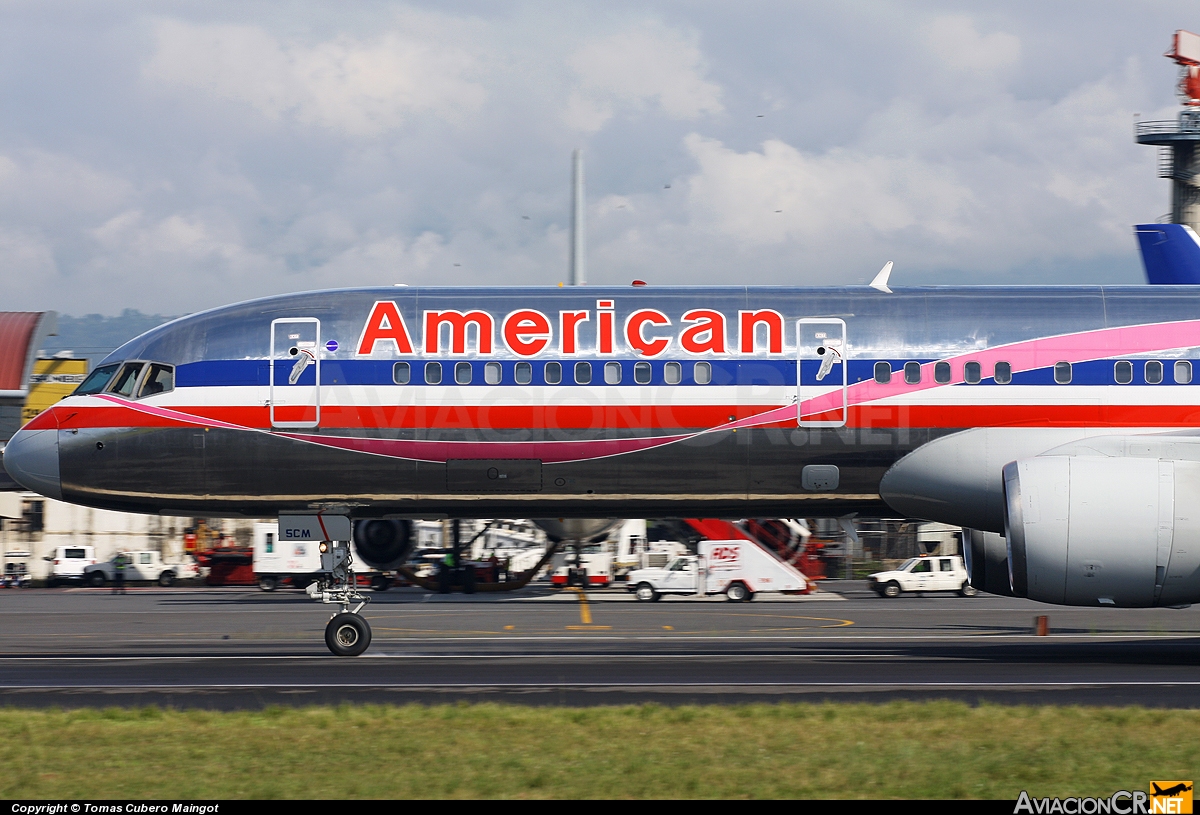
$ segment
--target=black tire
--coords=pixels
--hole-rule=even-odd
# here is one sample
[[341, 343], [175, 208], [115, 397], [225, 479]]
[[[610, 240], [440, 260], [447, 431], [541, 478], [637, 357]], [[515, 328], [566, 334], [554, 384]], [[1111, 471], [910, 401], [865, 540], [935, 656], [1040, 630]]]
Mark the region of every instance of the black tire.
[[883, 588], [882, 595], [888, 598], [894, 598], [899, 597], [902, 592], [902, 589], [896, 581], [889, 581]]
[[963, 597], [973, 597], [979, 592], [968, 582], [965, 581], [959, 591], [959, 594]]
[[103, 587], [106, 582], [106, 578], [103, 572], [97, 570], [89, 574], [86, 581], [88, 585], [95, 587]]
[[366, 620], [356, 613], [343, 612], [334, 616], [327, 625], [325, 633], [326, 645], [335, 656], [357, 656], [365, 652], [371, 642], [371, 630]]
[[271, 575], [263, 575], [258, 578], [258, 586], [263, 591], [269, 592], [273, 591], [278, 587], [279, 581], [278, 577]]
[[175, 582], [175, 576], [173, 572], [169, 571], [163, 571], [159, 576], [157, 583], [163, 587], [171, 587]]
[[372, 577], [370, 586], [373, 591], [378, 592], [385, 592], [391, 587], [391, 579], [384, 575], [376, 575]]
[[647, 602], [657, 601], [660, 597], [659, 593], [655, 590], [651, 584], [643, 582], [637, 585], [634, 592], [638, 601]]
[[740, 582], [736, 582], [729, 585], [726, 590], [726, 596], [728, 601], [733, 602], [744, 602], [749, 600], [752, 596], [746, 585]]
[[291, 578], [291, 585], [297, 589], [304, 590], [313, 582], [309, 575], [296, 575]]

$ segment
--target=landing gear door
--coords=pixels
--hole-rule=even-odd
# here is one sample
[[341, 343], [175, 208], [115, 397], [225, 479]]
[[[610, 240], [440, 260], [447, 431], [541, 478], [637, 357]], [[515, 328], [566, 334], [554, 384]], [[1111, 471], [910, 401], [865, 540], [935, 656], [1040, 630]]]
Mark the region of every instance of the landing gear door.
[[321, 340], [320, 323], [317, 318], [284, 318], [271, 322], [270, 370], [270, 419], [273, 428], [316, 428], [320, 420], [320, 376]]
[[848, 378], [846, 327], [844, 320], [832, 318], [802, 318], [798, 325], [798, 425], [805, 427], [843, 427], [847, 421], [847, 409], [846, 394]]

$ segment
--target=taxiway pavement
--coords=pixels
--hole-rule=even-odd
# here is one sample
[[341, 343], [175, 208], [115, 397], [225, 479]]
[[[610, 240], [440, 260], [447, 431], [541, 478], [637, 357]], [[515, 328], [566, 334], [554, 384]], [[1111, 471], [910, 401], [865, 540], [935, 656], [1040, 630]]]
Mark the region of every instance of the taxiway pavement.
[[[951, 698], [1021, 703], [1139, 704], [1174, 707], [1200, 707], [1200, 609], [1057, 608], [1006, 597], [934, 595], [884, 600], [847, 581], [812, 597], [761, 596], [750, 603], [733, 604], [718, 598], [666, 598], [656, 603], [639, 603], [623, 590], [565, 592], [536, 586], [514, 594], [437, 595], [406, 588], [375, 594], [364, 612], [373, 629], [373, 644], [363, 657], [339, 660], [326, 652], [322, 630], [332, 611], [299, 592], [197, 587], [133, 588], [124, 596], [97, 589], [31, 589], [0, 592], [0, 705], [155, 704], [220, 708], [347, 701], [387, 702], [504, 699], [533, 703], [607, 704], [643, 701], [680, 702], [827, 699]], [[1050, 636], [1033, 636], [1034, 617], [1049, 615]]]

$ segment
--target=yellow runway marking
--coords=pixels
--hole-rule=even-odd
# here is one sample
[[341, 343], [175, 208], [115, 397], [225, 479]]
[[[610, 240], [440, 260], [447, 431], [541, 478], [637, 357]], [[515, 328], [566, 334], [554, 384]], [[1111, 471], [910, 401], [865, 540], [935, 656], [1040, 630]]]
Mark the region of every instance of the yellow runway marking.
[[505, 628], [503, 629], [510, 631], [515, 629], [515, 625], [508, 625], [503, 627]]
[[740, 613], [736, 616], [743, 617], [758, 617], [779, 619], [820, 621], [833, 623], [834, 625], [819, 626], [823, 628], [844, 627], [855, 625], [854, 621], [845, 619], [817, 617], [798, 615], [778, 615], [764, 614]]
[[665, 630], [670, 631], [674, 630], [673, 626], [665, 625], [661, 627]]
[[570, 590], [577, 592], [580, 602], [580, 607], [581, 625], [575, 626], [566, 626], [567, 630], [611, 630], [612, 626], [605, 626], [593, 625], [592, 617], [586, 594], [582, 588], [572, 587]]

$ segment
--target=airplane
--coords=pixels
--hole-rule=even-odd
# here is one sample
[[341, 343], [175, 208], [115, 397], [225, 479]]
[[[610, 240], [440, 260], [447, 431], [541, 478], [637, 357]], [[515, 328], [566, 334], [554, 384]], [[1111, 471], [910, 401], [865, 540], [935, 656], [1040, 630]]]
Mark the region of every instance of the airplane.
[[971, 585], [989, 592], [1063, 605], [1183, 607], [1200, 599], [1200, 454], [1200, 287], [869, 287], [660, 287], [360, 288], [273, 296], [200, 312], [153, 329], [112, 352], [74, 393], [27, 423], [9, 442], [3, 463], [17, 483], [53, 499], [128, 512], [280, 518], [281, 534], [322, 540], [324, 578], [308, 588], [313, 598], [342, 607], [326, 628], [326, 644], [335, 655], [360, 655], [371, 643], [348, 552], [353, 537], [360, 559], [381, 570], [403, 562], [413, 544], [412, 518], [536, 517], [557, 541], [590, 535], [622, 517], [833, 517], [892, 513], [962, 526]]
[[1174, 797], [1179, 795], [1180, 793], [1192, 790], [1193, 786], [1183, 782], [1178, 783], [1165, 789], [1161, 789], [1156, 783], [1152, 782], [1153, 791], [1149, 794], [1153, 797]]
[[1142, 224], [1134, 227], [1148, 284], [1157, 285], [1191, 285], [1200, 284], [1200, 238], [1190, 226], [1182, 224]]

